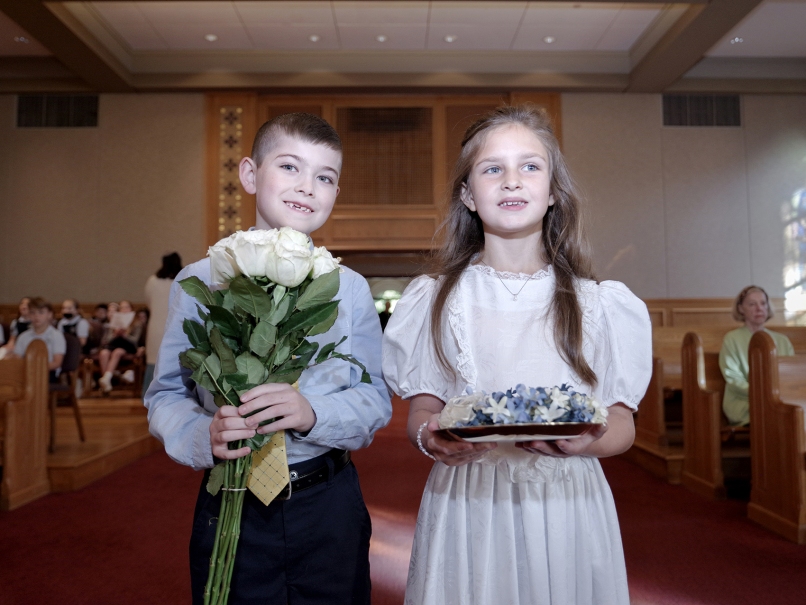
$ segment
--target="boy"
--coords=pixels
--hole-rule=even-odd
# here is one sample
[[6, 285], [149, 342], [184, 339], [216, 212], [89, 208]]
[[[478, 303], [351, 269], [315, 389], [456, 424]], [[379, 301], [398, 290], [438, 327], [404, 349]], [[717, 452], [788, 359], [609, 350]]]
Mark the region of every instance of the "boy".
[[48, 352], [48, 367], [50, 374], [50, 381], [55, 382], [58, 375], [58, 371], [61, 367], [66, 349], [66, 341], [62, 333], [52, 326], [53, 313], [51, 304], [39, 297], [30, 298], [28, 305], [31, 327], [19, 335], [14, 346], [14, 356], [23, 358], [28, 345], [34, 340], [42, 340], [46, 345]]
[[[368, 285], [361, 276], [345, 267], [340, 279], [338, 320], [330, 331], [314, 338], [320, 343], [337, 342], [343, 335], [348, 337], [338, 350], [352, 354], [368, 368], [373, 384], [360, 384], [360, 371], [346, 361], [332, 360], [302, 373], [298, 391], [286, 384], [266, 384], [243, 394], [241, 407], [216, 407], [209, 392], [195, 385], [178, 362], [178, 354], [191, 346], [181, 327], [184, 318], [197, 318], [196, 302], [175, 283], [172, 287], [168, 317], [152, 383], [145, 397], [151, 432], [164, 443], [169, 457], [198, 469], [210, 469], [218, 459], [231, 459], [248, 454], [248, 448], [229, 450], [230, 442], [254, 436], [257, 426], [263, 419], [280, 418], [259, 430], [262, 434], [285, 428], [291, 484], [291, 498], [283, 501], [288, 489], [266, 507], [250, 491], [245, 492], [241, 531], [228, 604], [246, 603], [287, 604], [369, 604], [370, 596], [368, 553], [371, 528], [354, 467], [349, 460], [349, 451], [368, 446], [375, 431], [387, 424], [392, 414], [389, 396], [380, 374], [381, 330]], [[256, 195], [257, 229], [289, 227], [308, 234], [321, 227], [329, 216], [338, 193], [338, 181], [341, 168], [341, 141], [328, 122], [308, 114], [284, 114], [264, 124], [257, 133], [251, 156], [240, 162], [240, 178], [246, 192]], [[193, 603], [202, 603], [221, 499], [206, 492], [206, 472], [197, 501], [190, 547]], [[186, 267], [176, 278], [176, 283], [193, 274], [209, 284], [211, 277], [209, 258]]]

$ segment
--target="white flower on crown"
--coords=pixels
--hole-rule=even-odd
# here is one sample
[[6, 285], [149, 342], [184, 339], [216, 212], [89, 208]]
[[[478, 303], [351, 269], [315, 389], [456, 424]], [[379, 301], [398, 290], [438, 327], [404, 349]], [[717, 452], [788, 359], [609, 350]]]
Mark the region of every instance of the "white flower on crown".
[[325, 247], [316, 247], [313, 252], [313, 269], [312, 278], [315, 279], [323, 275], [331, 272], [335, 269], [339, 267], [340, 258], [334, 258]]
[[265, 276], [275, 283], [291, 288], [296, 286], [303, 282], [313, 268], [313, 253], [308, 236], [289, 227], [282, 227], [277, 233], [273, 253], [268, 256], [265, 266]]

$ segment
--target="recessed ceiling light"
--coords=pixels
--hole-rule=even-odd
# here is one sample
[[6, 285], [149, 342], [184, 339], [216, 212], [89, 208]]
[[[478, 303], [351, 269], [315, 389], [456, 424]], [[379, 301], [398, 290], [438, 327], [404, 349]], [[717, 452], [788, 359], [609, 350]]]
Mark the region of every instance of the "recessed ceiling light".
[[29, 39], [23, 36], [14, 36], [14, 41], [18, 43], [22, 43], [26, 44], [31, 43]]
[[203, 37], [209, 42], [214, 42], [218, 40], [218, 36], [214, 34], [207, 34]]
[[731, 45], [732, 44], [739, 44], [743, 42], [743, 38], [739, 37], [735, 37], [730, 40]]
[[446, 35], [444, 38], [445, 42], [450, 43], [452, 43], [456, 41], [458, 37], [459, 36], [453, 35]]
[[314, 43], [319, 41], [320, 40], [320, 36], [316, 34], [313, 34], [309, 36], [309, 40]]
[[551, 44], [555, 42], [555, 38], [551, 36], [547, 36], [543, 38], [544, 43], [549, 44]]
[[387, 41], [387, 36], [382, 34], [380, 36], [379, 34], [376, 38], [377, 41], [382, 43], [386, 41]]

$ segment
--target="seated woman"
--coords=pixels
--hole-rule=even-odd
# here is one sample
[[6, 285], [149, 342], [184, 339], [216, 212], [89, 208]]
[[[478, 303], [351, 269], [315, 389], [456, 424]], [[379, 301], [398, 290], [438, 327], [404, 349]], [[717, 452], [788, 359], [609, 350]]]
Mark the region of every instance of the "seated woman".
[[[121, 301], [119, 308], [110, 320], [111, 332], [111, 337], [99, 353], [99, 363], [102, 375], [99, 382], [103, 392], [107, 393], [112, 390], [112, 378], [122, 357], [127, 354], [135, 354], [144, 327], [140, 320], [135, 317], [131, 305], [128, 301]], [[128, 317], [132, 318], [128, 325], [124, 325]]]
[[749, 366], [748, 353], [750, 340], [754, 333], [764, 329], [773, 339], [779, 356], [794, 355], [793, 345], [786, 336], [764, 328], [764, 324], [773, 317], [773, 310], [770, 305], [767, 293], [760, 287], [751, 285], [743, 289], [736, 298], [733, 307], [733, 316], [736, 321], [744, 322], [744, 326], [730, 332], [725, 335], [719, 357], [719, 365], [726, 382], [723, 400], [723, 410], [730, 424], [734, 426], [744, 426], [750, 424], [749, 411], [748, 388]]

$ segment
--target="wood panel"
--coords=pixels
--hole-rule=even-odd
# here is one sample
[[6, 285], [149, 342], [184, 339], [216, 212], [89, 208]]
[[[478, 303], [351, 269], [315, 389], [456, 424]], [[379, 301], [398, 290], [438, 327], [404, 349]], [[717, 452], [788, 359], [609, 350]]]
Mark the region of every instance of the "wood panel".
[[806, 429], [804, 425], [804, 407], [806, 403], [806, 356], [778, 358], [774, 342], [768, 334], [759, 331], [751, 339], [749, 352], [750, 370], [750, 388], [749, 392], [752, 464], [752, 487], [748, 513], [750, 519], [798, 544], [806, 544]]
[[0, 510], [11, 510], [47, 494], [50, 488], [47, 473], [47, 454], [49, 438], [48, 427], [48, 389], [47, 348], [42, 341], [36, 340], [27, 348], [25, 358], [0, 361], [0, 438], [2, 442], [2, 483], [0, 487]]
[[[732, 312], [733, 298], [694, 298], [684, 299], [671, 298], [667, 299], [645, 299], [653, 327], [693, 327], [728, 326], [739, 327], [739, 323], [732, 318]], [[770, 326], [786, 324], [783, 298], [771, 298], [770, 301], [775, 312], [773, 319], [769, 322]]]

